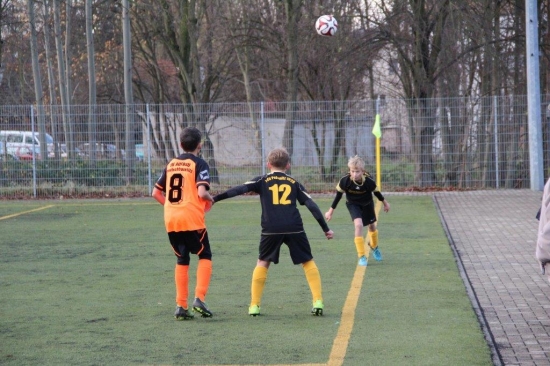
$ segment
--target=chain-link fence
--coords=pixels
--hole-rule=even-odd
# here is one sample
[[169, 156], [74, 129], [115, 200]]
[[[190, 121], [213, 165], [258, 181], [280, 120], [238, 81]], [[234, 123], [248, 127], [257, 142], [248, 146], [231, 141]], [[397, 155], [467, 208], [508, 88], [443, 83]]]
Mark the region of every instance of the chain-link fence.
[[[181, 153], [178, 136], [184, 126], [196, 126], [203, 132], [202, 157], [210, 164], [213, 189], [217, 191], [241, 183], [254, 176], [266, 173], [265, 159], [269, 150], [284, 145], [292, 155], [290, 173], [313, 192], [333, 190], [336, 182], [347, 170], [347, 159], [355, 154], [363, 157], [371, 174], [376, 175], [376, 141], [372, 131], [376, 114], [380, 116], [382, 135], [380, 145], [382, 187], [384, 191], [406, 190], [415, 187], [456, 189], [529, 188], [529, 166], [527, 99], [524, 95], [511, 97], [463, 98], [424, 100], [381, 99], [366, 101], [335, 101], [288, 103], [263, 102], [259, 103], [224, 103], [189, 105], [130, 105], [62, 106], [0, 106], [0, 198], [102, 197], [147, 195], [169, 159]], [[542, 107], [542, 129], [544, 157], [544, 177], [548, 176], [550, 150], [549, 146], [550, 98], [545, 96]]]

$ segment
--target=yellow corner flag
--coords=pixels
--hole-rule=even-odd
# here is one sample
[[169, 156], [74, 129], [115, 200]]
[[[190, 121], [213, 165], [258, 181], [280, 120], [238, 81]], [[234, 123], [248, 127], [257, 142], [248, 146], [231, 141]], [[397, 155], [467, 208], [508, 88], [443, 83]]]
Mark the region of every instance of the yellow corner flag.
[[375, 122], [372, 130], [373, 136], [374, 134], [377, 138], [381, 138], [382, 132], [381, 134], [380, 119], [380, 115], [378, 114], [376, 114], [375, 118]]

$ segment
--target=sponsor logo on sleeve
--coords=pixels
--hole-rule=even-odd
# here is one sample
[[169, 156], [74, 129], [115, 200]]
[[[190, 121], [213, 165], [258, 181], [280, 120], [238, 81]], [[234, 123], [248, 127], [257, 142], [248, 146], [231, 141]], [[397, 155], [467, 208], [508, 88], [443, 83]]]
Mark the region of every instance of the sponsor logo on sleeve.
[[202, 181], [203, 180], [209, 180], [209, 174], [208, 170], [204, 170], [199, 173], [199, 176]]

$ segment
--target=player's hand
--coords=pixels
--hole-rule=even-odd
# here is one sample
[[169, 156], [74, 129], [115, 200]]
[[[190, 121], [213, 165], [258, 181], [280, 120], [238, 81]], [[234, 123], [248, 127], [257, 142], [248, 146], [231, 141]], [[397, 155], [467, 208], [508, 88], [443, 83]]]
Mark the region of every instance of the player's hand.
[[206, 213], [210, 211], [214, 203], [212, 201], [204, 200], [204, 212]]
[[326, 215], [324, 215], [326, 220], [329, 221], [331, 220], [332, 215], [333, 214], [329, 211], [324, 214]]
[[385, 212], [389, 212], [390, 208], [390, 204], [388, 202], [384, 201], [384, 210]]
[[328, 240], [333, 239], [334, 234], [332, 230], [328, 230], [330, 231], [325, 232], [325, 235]]

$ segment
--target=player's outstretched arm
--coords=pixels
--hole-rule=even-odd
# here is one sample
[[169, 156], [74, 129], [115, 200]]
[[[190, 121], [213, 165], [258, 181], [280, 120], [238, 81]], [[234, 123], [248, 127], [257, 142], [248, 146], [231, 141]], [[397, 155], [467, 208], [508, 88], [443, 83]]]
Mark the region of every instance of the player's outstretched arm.
[[213, 202], [216, 202], [230, 198], [249, 192], [249, 186], [245, 184], [231, 188], [224, 192], [217, 195], [213, 197]]
[[332, 217], [332, 215], [342, 197], [343, 197], [343, 192], [337, 191], [336, 195], [333, 201], [329, 210], [325, 213], [325, 217], [327, 220], [328, 222]]
[[[311, 199], [307, 199], [304, 203], [304, 204], [312, 214], [315, 219], [316, 219], [326, 235], [327, 232], [331, 232], [325, 220], [321, 211], [316, 203]], [[330, 239], [328, 236], [326, 237]]]

